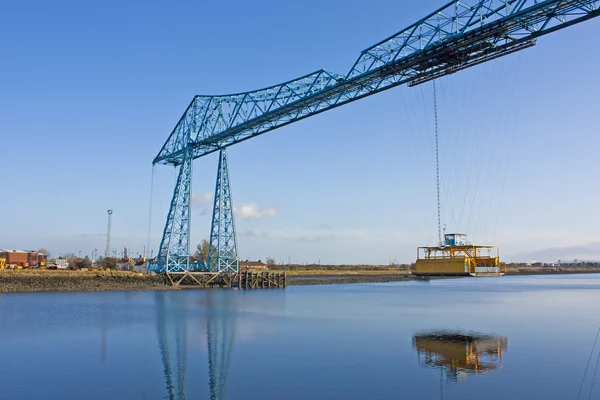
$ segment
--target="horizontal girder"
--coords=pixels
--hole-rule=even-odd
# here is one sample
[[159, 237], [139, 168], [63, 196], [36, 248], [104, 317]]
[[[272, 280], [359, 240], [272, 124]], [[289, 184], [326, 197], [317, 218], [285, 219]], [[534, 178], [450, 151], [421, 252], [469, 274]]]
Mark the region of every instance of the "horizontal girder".
[[193, 148], [193, 158], [198, 158], [247, 139], [302, 119], [402, 84], [415, 85], [533, 46], [538, 37], [600, 15], [600, 0], [483, 0], [471, 5], [455, 0], [402, 31], [363, 51], [347, 75], [343, 76], [320, 70], [295, 80], [256, 91], [220, 96], [195, 96], [153, 163], [180, 165], [188, 145]]

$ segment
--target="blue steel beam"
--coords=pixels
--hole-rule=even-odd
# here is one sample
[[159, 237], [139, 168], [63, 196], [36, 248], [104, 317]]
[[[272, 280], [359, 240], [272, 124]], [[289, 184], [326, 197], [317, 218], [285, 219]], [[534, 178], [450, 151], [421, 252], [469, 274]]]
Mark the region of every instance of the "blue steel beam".
[[154, 164], [181, 165], [189, 147], [193, 148], [193, 159], [198, 158], [269, 131], [365, 97], [403, 84], [416, 85], [535, 45], [538, 37], [600, 15], [600, 0], [483, 0], [471, 5], [463, 1], [454, 0], [400, 32], [363, 51], [349, 72], [344, 76], [321, 70], [289, 82], [259, 90], [223, 96], [195, 96], [168, 139], [154, 160]]

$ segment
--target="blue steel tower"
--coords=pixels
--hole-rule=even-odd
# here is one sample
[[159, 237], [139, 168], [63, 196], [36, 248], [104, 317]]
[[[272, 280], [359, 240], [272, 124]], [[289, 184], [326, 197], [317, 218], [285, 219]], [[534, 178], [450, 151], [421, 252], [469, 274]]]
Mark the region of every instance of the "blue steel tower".
[[287, 82], [258, 90], [222, 96], [195, 96], [152, 163], [176, 166], [180, 169], [160, 247], [157, 261], [152, 268], [158, 272], [172, 272], [189, 271], [190, 204], [192, 161], [217, 151], [221, 152], [217, 188], [211, 233], [211, 250], [210, 270], [217, 272], [237, 272], [237, 250], [226, 159], [223, 150], [227, 147], [289, 124], [360, 99], [402, 85], [415, 86], [536, 45], [540, 37], [600, 15], [600, 0], [473, 0], [470, 5], [464, 0], [453, 0], [401, 31], [362, 51], [360, 55], [348, 73], [342, 75], [320, 70]]
[[156, 272], [181, 272], [189, 270], [190, 238], [191, 223], [190, 218], [192, 166], [193, 159], [191, 150], [185, 152], [177, 179], [175, 188], [162, 238], [158, 256], [158, 262], [155, 268]]
[[219, 160], [217, 178], [215, 190], [213, 212], [208, 260], [209, 271], [223, 273], [233, 272], [235, 273], [239, 271], [239, 267], [233, 205], [232, 204], [228, 165], [226, 150], [222, 149], [219, 153]]

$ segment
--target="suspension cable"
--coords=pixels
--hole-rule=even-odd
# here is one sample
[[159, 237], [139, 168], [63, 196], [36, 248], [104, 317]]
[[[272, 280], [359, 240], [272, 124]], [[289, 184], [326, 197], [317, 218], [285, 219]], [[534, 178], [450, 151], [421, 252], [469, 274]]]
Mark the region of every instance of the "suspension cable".
[[438, 117], [437, 104], [436, 83], [433, 79], [433, 95], [434, 109], [435, 131], [435, 139], [436, 161], [436, 178], [437, 200], [437, 213], [438, 235], [438, 243], [441, 247], [442, 244], [441, 221], [440, 182], [439, 152], [439, 136]]
[[[598, 339], [600, 335], [600, 326], [599, 326], [592, 348], [583, 376], [577, 396], [577, 399], [579, 399], [582, 391], [585, 380], [594, 352]], [[591, 389], [592, 391], [593, 389], [593, 385]], [[591, 390], [590, 392], [590, 397], [591, 395]], [[599, 352], [599, 356], [600, 358], [600, 354]]]
[[153, 195], [153, 191], [155, 171], [155, 166], [153, 163], [152, 168], [151, 178], [150, 195], [149, 213], [148, 222], [147, 245], [146, 250], [144, 256], [145, 259], [149, 259], [148, 254], [150, 254], [150, 245], [151, 229], [152, 211]]

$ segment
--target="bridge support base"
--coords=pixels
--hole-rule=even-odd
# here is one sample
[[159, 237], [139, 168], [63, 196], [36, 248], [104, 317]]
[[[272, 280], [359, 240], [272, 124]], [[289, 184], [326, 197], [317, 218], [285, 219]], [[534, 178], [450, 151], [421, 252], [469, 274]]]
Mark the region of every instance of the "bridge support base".
[[279, 288], [284, 288], [287, 284], [287, 278], [285, 273], [260, 271], [259, 272], [247, 271], [232, 273], [194, 272], [174, 272], [164, 273], [165, 284], [175, 287], [224, 288], [254, 289]]

